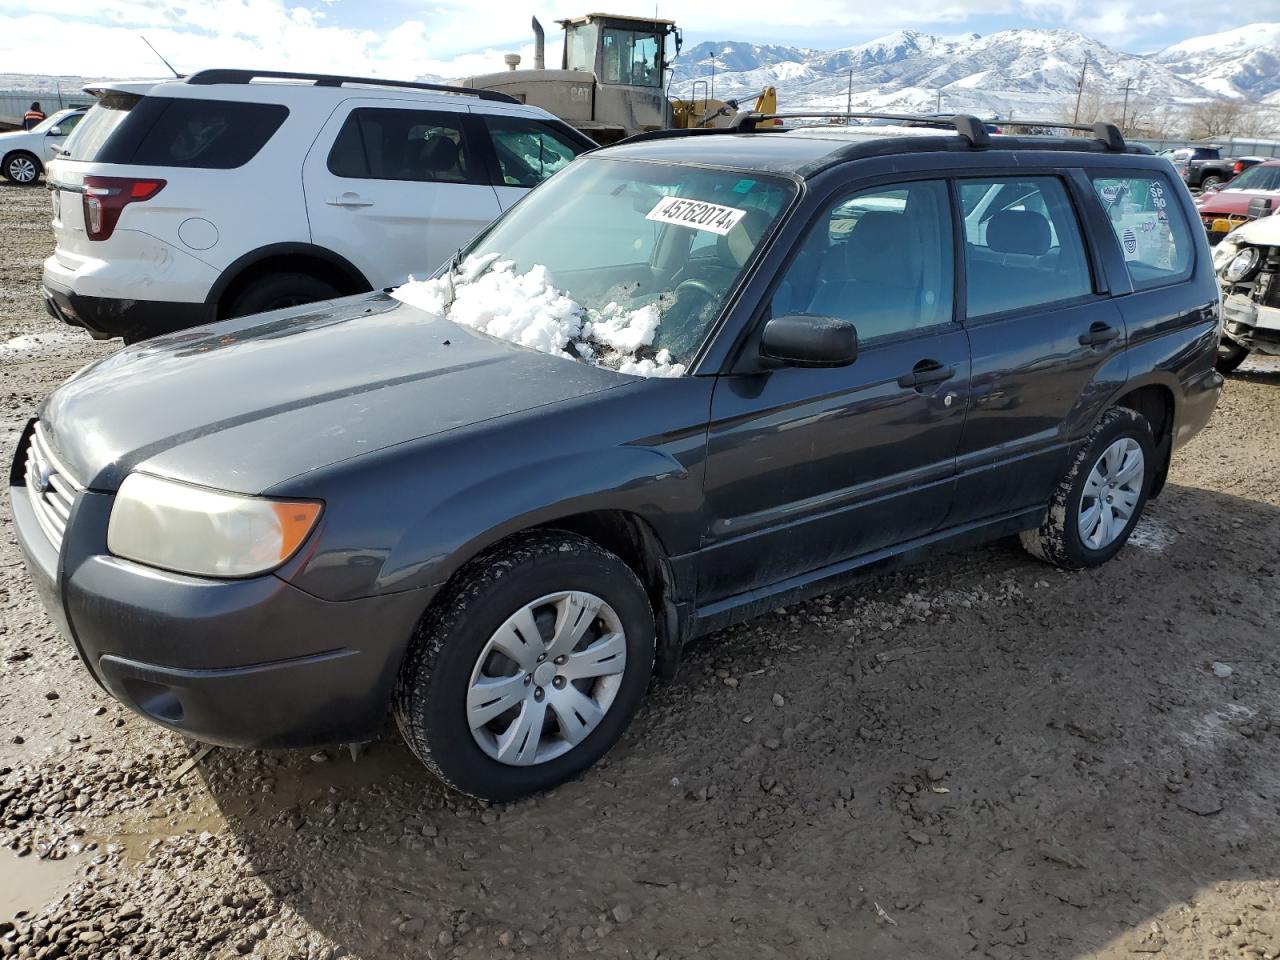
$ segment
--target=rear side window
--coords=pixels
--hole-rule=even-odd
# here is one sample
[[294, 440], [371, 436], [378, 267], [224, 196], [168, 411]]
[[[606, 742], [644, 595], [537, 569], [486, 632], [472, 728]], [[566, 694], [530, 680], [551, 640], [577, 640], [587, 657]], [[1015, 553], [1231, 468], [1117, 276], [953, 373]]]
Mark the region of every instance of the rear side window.
[[962, 181], [958, 184], [966, 244], [967, 316], [974, 318], [1044, 306], [1080, 298], [1092, 293], [1091, 275], [1076, 214], [1063, 184], [1053, 177]]
[[64, 146], [65, 153], [72, 160], [90, 161], [96, 159], [99, 151], [142, 98], [136, 95], [116, 92], [110, 92], [103, 95], [86, 114]]
[[342, 178], [458, 183], [476, 182], [474, 164], [462, 127], [465, 114], [452, 112], [370, 107], [354, 109], [346, 119], [330, 151], [327, 161], [329, 172]]
[[486, 116], [485, 121], [499, 162], [503, 186], [534, 187], [569, 163], [586, 148], [546, 122], [518, 117]]
[[1144, 289], [1182, 280], [1190, 275], [1192, 263], [1192, 237], [1180, 208], [1173, 202], [1171, 189], [1163, 177], [1154, 173], [1140, 176], [1093, 178], [1094, 187], [1107, 213], [1123, 252], [1126, 265], [1135, 289]]
[[145, 97], [111, 136], [95, 159], [101, 162], [169, 167], [212, 169], [232, 169], [243, 165], [253, 158], [283, 123], [289, 111], [284, 105], [180, 98]]

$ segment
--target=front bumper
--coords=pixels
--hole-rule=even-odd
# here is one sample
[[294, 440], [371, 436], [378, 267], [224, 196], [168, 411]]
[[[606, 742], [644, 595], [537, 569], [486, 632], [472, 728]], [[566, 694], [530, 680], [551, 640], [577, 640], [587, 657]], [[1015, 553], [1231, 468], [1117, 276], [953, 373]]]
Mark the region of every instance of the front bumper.
[[217, 581], [164, 572], [116, 558], [105, 552], [106, 528], [113, 496], [89, 491], [78, 495], [59, 551], [38, 524], [24, 486], [11, 480], [10, 492], [16, 532], [35, 589], [56, 624], [74, 644], [87, 670], [112, 696], [142, 716], [196, 739], [230, 746], [288, 747], [369, 739], [385, 719], [398, 667], [415, 625], [430, 601], [430, 590], [419, 590], [343, 602], [325, 601], [271, 575], [236, 581]]
[[1280, 307], [1266, 306], [1238, 294], [1223, 298], [1224, 332], [1227, 338], [1250, 350], [1268, 354], [1280, 355]]

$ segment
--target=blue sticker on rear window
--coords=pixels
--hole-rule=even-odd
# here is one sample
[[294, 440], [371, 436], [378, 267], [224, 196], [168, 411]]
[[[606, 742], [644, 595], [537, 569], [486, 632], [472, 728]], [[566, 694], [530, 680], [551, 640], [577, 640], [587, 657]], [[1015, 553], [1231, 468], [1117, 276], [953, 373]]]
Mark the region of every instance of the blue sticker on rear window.
[[748, 179], [742, 179], [737, 182], [733, 189], [734, 193], [744, 194], [749, 193], [755, 184], [755, 181]]

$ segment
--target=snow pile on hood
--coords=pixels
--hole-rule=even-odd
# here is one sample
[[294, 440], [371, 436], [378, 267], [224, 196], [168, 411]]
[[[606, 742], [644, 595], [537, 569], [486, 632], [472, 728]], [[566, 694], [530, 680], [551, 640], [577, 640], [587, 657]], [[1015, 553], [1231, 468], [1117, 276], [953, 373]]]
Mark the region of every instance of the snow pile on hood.
[[556, 289], [547, 268], [539, 264], [522, 274], [516, 274], [514, 263], [491, 254], [480, 257], [468, 257], [454, 275], [452, 303], [449, 276], [423, 281], [411, 279], [391, 293], [397, 299], [423, 311], [492, 336], [543, 352], [591, 362], [635, 376], [677, 377], [685, 373], [685, 365], [673, 362], [669, 351], [651, 349], [662, 316], [655, 304], [628, 311], [612, 301], [602, 309], [585, 308]]

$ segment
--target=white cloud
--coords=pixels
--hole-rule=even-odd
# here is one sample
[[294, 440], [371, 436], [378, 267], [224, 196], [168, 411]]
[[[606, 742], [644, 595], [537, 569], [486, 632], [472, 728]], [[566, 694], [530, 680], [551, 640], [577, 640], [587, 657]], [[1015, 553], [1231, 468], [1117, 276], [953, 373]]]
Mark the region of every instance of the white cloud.
[[[559, 38], [554, 16], [580, 11], [532, 6], [528, 0], [437, 0], [425, 8], [412, 3], [355, 7], [352, 0], [120, 0], [92, 5], [73, 0], [0, 0], [0, 71], [115, 76], [155, 75], [164, 72], [138, 37], [142, 33], [183, 72], [210, 66], [281, 68], [405, 78], [425, 74], [452, 76], [502, 69], [502, 53], [519, 51], [529, 63], [531, 51], [530, 15], [536, 13], [548, 30], [548, 63], [558, 62]], [[689, 34], [720, 39], [791, 40], [816, 46], [834, 45], [827, 37], [863, 38], [905, 27], [953, 29], [978, 16], [988, 23], [1055, 25], [1079, 29], [1102, 40], [1151, 47], [1150, 36], [1185, 24], [1190, 34], [1196, 21], [1190, 0], [1165, 0], [1157, 12], [1123, 0], [907, 0], [888, 5], [851, 4], [844, 0], [810, 0], [803, 4], [779, 4], [774, 0], [741, 0], [727, 7], [717, 0], [665, 1], [656, 12], [676, 18]], [[649, 17], [655, 11], [651, 0], [617, 0], [606, 6], [619, 12]], [[389, 20], [378, 29], [349, 25], [370, 23], [377, 15]]]

